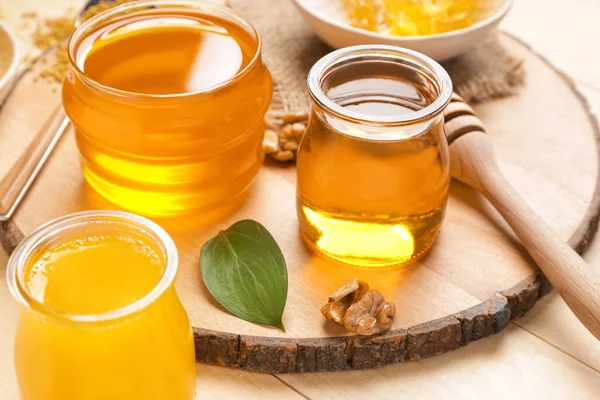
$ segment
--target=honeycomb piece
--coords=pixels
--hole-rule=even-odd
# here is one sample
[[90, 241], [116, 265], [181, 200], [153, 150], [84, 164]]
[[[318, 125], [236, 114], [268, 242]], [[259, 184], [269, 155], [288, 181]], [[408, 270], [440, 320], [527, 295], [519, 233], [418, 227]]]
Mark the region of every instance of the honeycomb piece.
[[496, 7], [499, 2], [498, 0], [367, 0], [344, 0], [345, 5], [351, 25], [363, 29], [395, 36], [408, 36], [436, 34], [465, 28], [478, 22], [487, 17]]

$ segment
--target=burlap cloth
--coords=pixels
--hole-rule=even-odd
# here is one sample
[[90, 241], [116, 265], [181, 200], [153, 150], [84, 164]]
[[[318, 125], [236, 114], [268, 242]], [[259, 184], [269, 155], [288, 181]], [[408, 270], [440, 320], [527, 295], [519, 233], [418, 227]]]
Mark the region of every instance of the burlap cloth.
[[[306, 78], [309, 70], [316, 61], [332, 50], [317, 37], [296, 11], [291, 0], [229, 0], [228, 4], [236, 11], [255, 25], [263, 38], [263, 57], [273, 77], [275, 85], [272, 109], [291, 112], [307, 110], [310, 104], [306, 86]], [[507, 52], [493, 36], [467, 53], [443, 64], [453, 80], [454, 90], [468, 102], [479, 102], [513, 94], [524, 81], [525, 75], [521, 60], [517, 59]]]

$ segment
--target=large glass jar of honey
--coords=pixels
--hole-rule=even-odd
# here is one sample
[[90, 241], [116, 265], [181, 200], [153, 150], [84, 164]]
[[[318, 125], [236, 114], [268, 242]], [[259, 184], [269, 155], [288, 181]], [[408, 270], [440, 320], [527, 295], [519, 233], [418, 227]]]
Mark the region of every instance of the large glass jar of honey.
[[272, 97], [272, 79], [261, 58], [261, 39], [254, 28], [227, 8], [192, 0], [148, 0], [124, 4], [100, 14], [81, 25], [72, 36], [69, 47], [71, 69], [63, 85], [63, 101], [65, 109], [75, 128], [83, 173], [89, 184], [105, 197], [124, 208], [148, 215], [170, 215], [198, 213], [209, 210], [213, 211], [242, 198], [260, 168], [264, 156], [261, 146], [264, 130], [264, 118]]
[[309, 74], [308, 84], [313, 106], [307, 130], [300, 144], [297, 162], [297, 203], [300, 228], [305, 241], [320, 253], [339, 261], [360, 266], [375, 267], [406, 264], [423, 256], [433, 244], [443, 221], [450, 179], [448, 147], [443, 128], [443, 111], [451, 97], [452, 85], [448, 74], [438, 63], [418, 53], [397, 47], [369, 45], [345, 48], [331, 53], [316, 63]]

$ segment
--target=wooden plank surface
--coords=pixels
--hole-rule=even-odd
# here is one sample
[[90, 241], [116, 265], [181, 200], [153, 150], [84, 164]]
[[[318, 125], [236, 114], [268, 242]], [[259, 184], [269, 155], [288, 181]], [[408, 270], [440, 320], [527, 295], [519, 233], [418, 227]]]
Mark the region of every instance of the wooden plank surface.
[[[442, 357], [422, 362], [389, 367], [377, 371], [296, 376], [280, 376], [285, 381], [312, 398], [366, 398], [396, 398], [403, 397], [419, 399], [501, 398], [516, 399], [596, 399], [600, 390], [598, 380], [600, 345], [577, 322], [560, 298], [552, 295], [537, 306], [536, 312], [518, 322], [522, 328], [512, 327], [503, 334]], [[600, 33], [600, 27], [596, 20], [600, 4], [595, 0], [581, 0], [550, 7], [545, 0], [522, 0], [517, 3], [504, 26], [527, 40], [589, 89], [586, 93], [600, 109], [600, 94], [589, 88], [599, 87], [600, 55], [591, 49]], [[205, 398], [298, 398], [296, 393], [269, 376], [250, 374], [222, 369], [199, 366], [199, 393]], [[12, 371], [12, 327], [4, 323], [0, 328], [0, 398], [9, 400], [16, 399], [16, 388]], [[0, 7], [7, 18], [20, 15], [22, 11], [45, 8], [46, 13], [53, 12], [58, 15], [67, 6], [77, 4], [77, 0], [53, 0], [51, 6], [47, 0], [0, 0]], [[16, 319], [15, 308], [7, 297], [0, 297], [0, 314]], [[597, 269], [600, 262], [600, 240], [596, 240], [586, 257]], [[6, 256], [0, 253], [0, 266], [5, 264]]]

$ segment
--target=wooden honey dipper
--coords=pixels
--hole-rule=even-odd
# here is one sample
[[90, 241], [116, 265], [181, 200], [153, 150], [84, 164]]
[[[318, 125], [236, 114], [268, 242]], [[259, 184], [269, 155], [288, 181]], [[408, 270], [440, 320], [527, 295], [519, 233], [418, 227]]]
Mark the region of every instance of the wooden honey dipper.
[[593, 271], [588, 264], [537, 215], [518, 194], [502, 174], [495, 160], [491, 142], [485, 132], [483, 124], [474, 111], [460, 96], [453, 94], [451, 101], [444, 112], [446, 136], [450, 144], [451, 172], [452, 177], [476, 189], [486, 197], [505, 219], [539, 267], [556, 289], [576, 316], [595, 337], [600, 340], [600, 276]]

